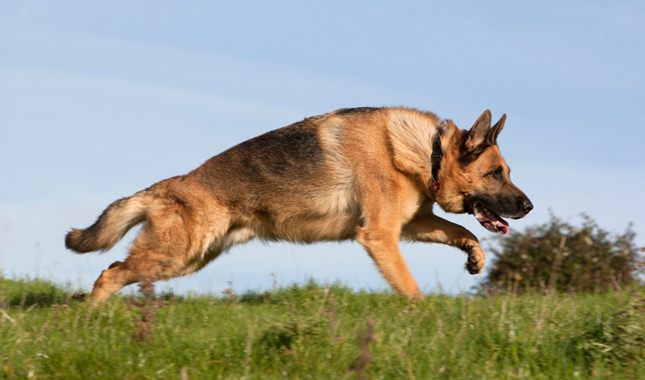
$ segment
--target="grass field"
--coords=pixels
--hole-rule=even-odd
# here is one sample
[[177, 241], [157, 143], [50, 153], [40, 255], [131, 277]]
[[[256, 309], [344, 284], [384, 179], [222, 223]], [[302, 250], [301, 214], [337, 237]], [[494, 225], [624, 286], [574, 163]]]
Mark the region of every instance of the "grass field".
[[630, 289], [615, 293], [547, 296], [535, 294], [493, 296], [489, 297], [433, 295], [413, 302], [387, 293], [358, 293], [339, 286], [324, 287], [313, 284], [276, 290], [262, 294], [177, 297], [167, 295], [131, 297], [117, 296], [98, 308], [72, 298], [72, 293], [48, 282], [0, 279], [0, 378], [15, 379], [323, 379], [611, 379], [645, 379], [645, 298], [643, 289]]

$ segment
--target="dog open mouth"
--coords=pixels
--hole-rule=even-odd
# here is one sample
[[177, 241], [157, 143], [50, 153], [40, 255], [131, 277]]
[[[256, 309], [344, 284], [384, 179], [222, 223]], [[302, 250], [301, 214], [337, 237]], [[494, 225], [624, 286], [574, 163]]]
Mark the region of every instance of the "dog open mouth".
[[493, 232], [500, 232], [504, 235], [508, 233], [510, 229], [508, 222], [507, 222], [494, 212], [480, 203], [475, 203], [473, 207], [473, 214], [483, 227]]

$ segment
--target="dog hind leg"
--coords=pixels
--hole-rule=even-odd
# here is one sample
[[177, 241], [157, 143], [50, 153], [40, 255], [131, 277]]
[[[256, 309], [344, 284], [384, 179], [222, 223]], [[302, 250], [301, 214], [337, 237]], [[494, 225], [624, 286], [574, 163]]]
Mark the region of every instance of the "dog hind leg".
[[255, 237], [255, 233], [252, 229], [241, 226], [231, 228], [230, 212], [224, 207], [210, 205], [214, 215], [207, 218], [196, 221], [191, 214], [180, 208], [166, 204], [163, 208], [155, 210], [144, 226], [140, 234], [136, 239], [128, 257], [123, 263], [117, 262], [104, 271], [95, 283], [90, 299], [96, 303], [104, 301], [116, 292], [128, 285], [139, 282], [154, 282], [191, 274], [202, 268], [232, 246], [243, 243]]
[[94, 303], [102, 302], [124, 287], [131, 284], [144, 281], [155, 282], [161, 280], [168, 280], [174, 277], [181, 275], [184, 267], [184, 263], [176, 260], [171, 256], [148, 250], [141, 250], [135, 246], [130, 250], [130, 254], [126, 260], [122, 263], [117, 262], [111, 265], [108, 269], [104, 270], [96, 281], [93, 288], [90, 298]]
[[[129, 255], [123, 263], [114, 263], [108, 269], [104, 270], [96, 281], [90, 297], [93, 303], [103, 302], [113, 294], [128, 285], [139, 282], [154, 282], [160, 280], [168, 280], [194, 271], [191, 267], [194, 263], [194, 258], [200, 255], [203, 248], [197, 246], [199, 239], [204, 235], [204, 231], [188, 228], [196, 224], [191, 215], [180, 203], [166, 199], [162, 199], [155, 205], [151, 206], [146, 222], [129, 251]], [[228, 225], [228, 214], [218, 219], [219, 225], [220, 237], [224, 235]]]

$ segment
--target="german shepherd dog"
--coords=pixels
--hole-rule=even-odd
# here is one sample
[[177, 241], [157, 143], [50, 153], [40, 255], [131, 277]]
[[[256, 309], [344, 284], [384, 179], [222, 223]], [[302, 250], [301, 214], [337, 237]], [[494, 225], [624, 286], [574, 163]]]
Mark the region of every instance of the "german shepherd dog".
[[487, 109], [468, 131], [459, 129], [451, 120], [441, 120], [435, 114], [407, 108], [352, 108], [315, 116], [244, 142], [212, 158], [190, 173], [164, 180], [129, 197], [120, 199], [111, 204], [91, 227], [83, 230], [73, 229], [66, 236], [66, 247], [78, 253], [111, 249], [135, 224], [144, 223], [125, 261], [113, 263], [95, 282], [90, 298], [95, 302], [103, 301], [125, 286], [136, 282], [165, 280], [195, 272], [233, 246], [257, 238], [266, 241], [282, 240], [301, 243], [324, 241], [356, 240], [364, 247], [394, 291], [412, 298], [423, 297], [399, 250], [399, 240], [441, 243], [456, 247], [468, 253], [466, 268], [472, 274], [481, 273], [485, 256], [476, 237], [465, 228], [434, 215], [432, 206], [436, 203], [446, 212], [472, 214], [487, 230], [507, 234], [510, 225], [501, 217], [517, 219], [526, 215], [534, 207], [527, 196], [510, 181], [509, 170], [497, 147], [497, 138], [505, 123], [506, 114], [491, 128], [491, 113]]

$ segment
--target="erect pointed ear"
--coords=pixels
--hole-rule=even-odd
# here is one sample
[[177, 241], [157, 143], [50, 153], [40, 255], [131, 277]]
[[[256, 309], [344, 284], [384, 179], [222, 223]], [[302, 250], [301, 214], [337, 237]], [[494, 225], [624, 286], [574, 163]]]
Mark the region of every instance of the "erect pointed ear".
[[492, 127], [488, 135], [488, 142], [493, 145], [497, 144], [497, 138], [504, 126], [506, 118], [506, 114], [503, 114], [503, 115], [499, 121]]
[[466, 140], [466, 146], [468, 150], [473, 150], [479, 147], [487, 141], [487, 137], [489, 133], [489, 129], [491, 124], [491, 114], [489, 110], [485, 110], [484, 112], [478, 119], [468, 133], [468, 136]]

